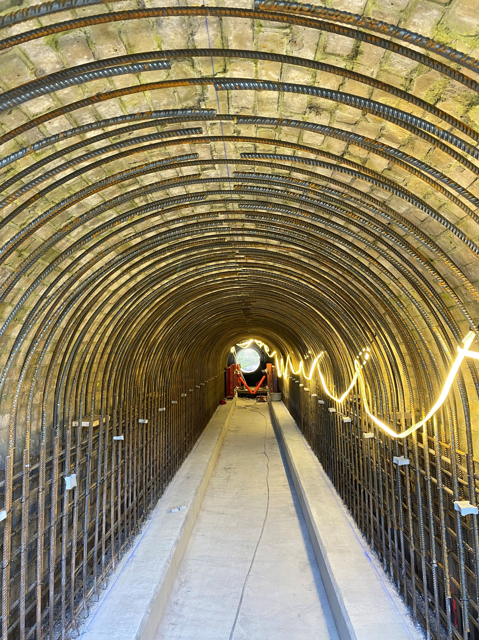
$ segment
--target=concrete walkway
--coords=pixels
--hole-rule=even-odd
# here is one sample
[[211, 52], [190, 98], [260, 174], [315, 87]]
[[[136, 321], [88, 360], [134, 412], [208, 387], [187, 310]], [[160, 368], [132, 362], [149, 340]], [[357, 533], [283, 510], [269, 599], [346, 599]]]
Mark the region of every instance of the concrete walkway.
[[210, 482], [158, 633], [155, 640], [337, 640], [338, 636], [295, 491], [284, 465], [278, 443], [271, 424], [267, 405], [256, 404], [250, 400], [239, 400]]

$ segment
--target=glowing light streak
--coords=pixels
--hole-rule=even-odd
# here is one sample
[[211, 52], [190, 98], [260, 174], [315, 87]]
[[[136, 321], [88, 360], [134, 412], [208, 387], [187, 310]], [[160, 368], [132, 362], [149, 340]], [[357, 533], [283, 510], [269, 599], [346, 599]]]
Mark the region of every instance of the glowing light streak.
[[[291, 357], [288, 353], [285, 365], [283, 356], [279, 362], [276, 352], [271, 353], [268, 346], [261, 341], [253, 339], [239, 344], [240, 348], [247, 348], [254, 342], [265, 351], [269, 358], [275, 358], [278, 377], [288, 378], [288, 367], [293, 375], [298, 375], [302, 372], [307, 381], [312, 379], [316, 368], [324, 391], [332, 400], [342, 404], [355, 385], [359, 383], [359, 390], [365, 411], [374, 424], [393, 438], [404, 438], [426, 424], [440, 408], [444, 404], [464, 358], [468, 357], [479, 360], [479, 353], [468, 350], [474, 339], [475, 335], [472, 331], [467, 334], [463, 340], [464, 347], [457, 347], [458, 355], [452, 365], [440, 395], [425, 417], [402, 432], [398, 433], [374, 415], [370, 410], [366, 382], [362, 371], [370, 357], [370, 348], [364, 348], [359, 356], [362, 360], [362, 364], [356, 357], [354, 361], [355, 372], [347, 389], [340, 397], [336, 397], [329, 390], [319, 364], [319, 359], [324, 355], [323, 351], [314, 359], [308, 377], [302, 359], [296, 372], [293, 366]], [[234, 346], [231, 351], [236, 354]]]
[[463, 340], [464, 348], [458, 347], [458, 355], [452, 366], [441, 393], [436, 402], [424, 418], [401, 433], [397, 433], [371, 413], [368, 403], [364, 378], [362, 374], [362, 367], [356, 359], [355, 362], [355, 367], [358, 374], [361, 395], [366, 413], [377, 426], [382, 429], [392, 437], [397, 438], [404, 438], [422, 426], [435, 414], [445, 401], [461, 364], [465, 357], [468, 356], [479, 360], [479, 353], [467, 351], [475, 337], [473, 332], [469, 332]]

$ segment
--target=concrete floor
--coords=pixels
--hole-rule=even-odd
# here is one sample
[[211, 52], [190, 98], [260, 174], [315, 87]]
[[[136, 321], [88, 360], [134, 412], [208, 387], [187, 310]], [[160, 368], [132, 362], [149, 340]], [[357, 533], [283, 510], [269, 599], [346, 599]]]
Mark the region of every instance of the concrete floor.
[[256, 404], [250, 400], [239, 400], [184, 558], [156, 640], [317, 640], [339, 640], [304, 521], [291, 480], [285, 469], [278, 443], [271, 425], [267, 405]]

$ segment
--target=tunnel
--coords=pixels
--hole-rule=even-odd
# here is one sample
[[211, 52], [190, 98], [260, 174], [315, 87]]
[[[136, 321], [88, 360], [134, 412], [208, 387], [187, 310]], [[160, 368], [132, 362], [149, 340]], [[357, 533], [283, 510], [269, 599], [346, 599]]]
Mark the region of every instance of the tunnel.
[[[209, 509], [244, 508], [217, 544], [243, 531], [223, 562], [245, 562], [242, 590], [226, 577], [214, 605], [220, 619], [200, 633], [193, 604], [181, 609], [196, 630], [171, 631], [160, 638], [246, 640], [336, 638], [343, 640], [400, 640], [417, 636], [435, 640], [479, 640], [479, 379], [477, 370], [479, 326], [479, 5], [473, 0], [315, 0], [311, 4], [282, 0], [51, 0], [0, 0], [0, 552], [2, 640], [159, 637], [160, 614], [152, 633], [88, 635], [154, 530], [156, 553], [167, 540], [166, 516], [206, 527], [200, 536], [217, 535], [177, 492], [216, 432], [218, 459], [204, 500]], [[354, 627], [355, 601], [345, 594], [356, 585], [356, 605], [368, 590], [355, 583], [353, 558], [334, 571], [335, 543], [327, 547], [329, 509], [335, 510], [361, 556], [409, 627], [395, 636]], [[269, 563], [273, 584], [252, 594], [254, 563], [279, 541], [284, 514], [293, 519], [278, 560]], [[331, 611], [305, 633], [299, 616], [322, 580]], [[260, 355], [260, 363], [241, 380], [238, 354], [249, 347]], [[288, 593], [284, 608], [274, 594], [310, 576], [306, 595]], [[175, 628], [180, 584], [162, 616]], [[261, 631], [248, 632], [240, 608], [251, 601], [251, 625], [261, 619]], [[381, 624], [381, 599], [365, 614], [370, 623]], [[285, 612], [296, 618], [286, 635], [276, 625]], [[265, 592], [274, 600], [274, 616], [258, 605]], [[199, 591], [208, 574], [199, 569], [189, 574]], [[324, 490], [324, 507], [319, 490], [307, 491], [306, 476]], [[241, 475], [218, 476], [227, 466]], [[236, 494], [219, 494], [235, 481]], [[296, 543], [305, 557], [295, 565]]]

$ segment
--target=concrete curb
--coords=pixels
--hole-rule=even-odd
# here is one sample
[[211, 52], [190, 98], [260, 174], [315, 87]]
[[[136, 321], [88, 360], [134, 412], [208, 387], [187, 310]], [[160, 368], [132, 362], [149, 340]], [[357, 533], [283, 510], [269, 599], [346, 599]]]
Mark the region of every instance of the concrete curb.
[[[83, 640], [154, 640], [168, 601], [181, 563], [228, 428], [236, 399], [218, 408], [192, 451], [165, 492], [154, 511], [150, 520], [131, 551], [123, 558], [107, 590], [80, 631]], [[177, 505], [185, 505], [186, 509], [171, 513], [169, 509]]]
[[270, 403], [271, 419], [285, 454], [308, 529], [314, 551], [339, 635], [341, 640], [418, 640], [423, 637], [415, 628], [403, 603], [388, 584], [388, 578], [376, 564], [359, 537], [338, 494], [283, 403]]

